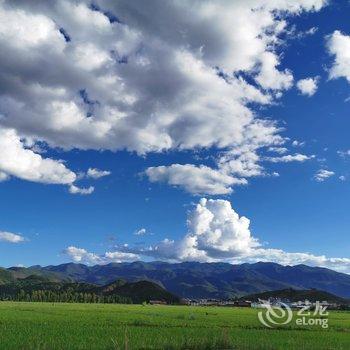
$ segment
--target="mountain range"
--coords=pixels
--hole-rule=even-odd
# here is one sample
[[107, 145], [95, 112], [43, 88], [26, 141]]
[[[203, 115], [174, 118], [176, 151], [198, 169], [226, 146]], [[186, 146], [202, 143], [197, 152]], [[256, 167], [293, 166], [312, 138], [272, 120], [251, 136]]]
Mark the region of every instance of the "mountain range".
[[134, 303], [138, 304], [155, 300], [161, 301], [170, 304], [179, 303], [180, 299], [160, 286], [156, 283], [149, 281], [145, 281], [127, 282], [126, 280], [120, 279], [103, 286], [89, 283], [61, 281], [61, 282], [52, 281], [48, 278], [36, 275], [31, 275], [25, 278], [21, 278], [0, 285], [0, 300], [33, 301], [66, 302], [85, 302], [120, 303], [126, 304], [130, 303]]
[[129, 282], [142, 281], [150, 281], [156, 283], [168, 291], [180, 297], [195, 298], [230, 298], [268, 291], [292, 288], [296, 290], [309, 289], [315, 289], [328, 292], [344, 298], [350, 298], [350, 275], [323, 268], [303, 265], [289, 266], [283, 266], [275, 263], [263, 262], [248, 264], [233, 265], [228, 263], [210, 263], [188, 262], [179, 263], [153, 262], [139, 262], [128, 263], [112, 263], [104, 265], [87, 266], [83, 264], [69, 263], [60, 265], [21, 267], [13, 267], [5, 269], [0, 269], [0, 284], [12, 282], [20, 278], [25, 278], [32, 275], [45, 277], [53, 282], [74, 282], [95, 284], [100, 286], [108, 284], [118, 279], [124, 279]]

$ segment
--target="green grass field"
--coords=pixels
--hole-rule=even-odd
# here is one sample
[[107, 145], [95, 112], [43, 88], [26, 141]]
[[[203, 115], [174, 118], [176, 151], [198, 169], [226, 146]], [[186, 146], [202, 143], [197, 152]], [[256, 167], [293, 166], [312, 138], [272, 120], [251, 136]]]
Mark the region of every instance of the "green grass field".
[[261, 325], [257, 318], [257, 310], [248, 308], [189, 307], [185, 306], [152, 306], [96, 304], [64, 304], [0, 302], [0, 349], [139, 349], [284, 349], [327, 349], [346, 350], [350, 349], [350, 312], [331, 312], [329, 316], [329, 330], [316, 327], [300, 327], [290, 325], [274, 329], [269, 329]]

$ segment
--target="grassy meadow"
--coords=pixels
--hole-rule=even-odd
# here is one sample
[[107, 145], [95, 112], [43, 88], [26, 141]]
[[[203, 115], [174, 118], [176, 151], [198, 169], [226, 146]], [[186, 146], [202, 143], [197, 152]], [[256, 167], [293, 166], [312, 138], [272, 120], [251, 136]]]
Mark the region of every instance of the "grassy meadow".
[[350, 349], [350, 312], [330, 312], [328, 329], [313, 327], [289, 325], [273, 329], [269, 329], [261, 325], [257, 318], [257, 309], [242, 308], [130, 305], [104, 304], [84, 304], [0, 302], [0, 349], [150, 349], [281, 349], [285, 350], [292, 349], [325, 349], [346, 350]]

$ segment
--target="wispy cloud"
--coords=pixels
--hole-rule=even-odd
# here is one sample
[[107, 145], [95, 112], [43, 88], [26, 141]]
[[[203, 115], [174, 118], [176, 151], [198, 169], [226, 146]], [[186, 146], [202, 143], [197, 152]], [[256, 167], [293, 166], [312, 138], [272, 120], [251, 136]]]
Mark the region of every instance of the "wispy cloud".
[[335, 172], [325, 169], [319, 169], [315, 175], [314, 174], [314, 179], [319, 182], [322, 182], [331, 177], [335, 175]]
[[69, 186], [69, 192], [72, 194], [89, 195], [93, 193], [94, 192], [94, 188], [95, 187], [91, 186], [87, 188], [82, 188], [77, 186], [73, 184]]
[[26, 241], [26, 237], [25, 239], [22, 235], [9, 232], [4, 231], [0, 231], [0, 242], [16, 243], [20, 243]]
[[94, 179], [98, 179], [109, 175], [112, 173], [110, 171], [95, 169], [97, 168], [89, 168], [87, 172], [86, 176]]

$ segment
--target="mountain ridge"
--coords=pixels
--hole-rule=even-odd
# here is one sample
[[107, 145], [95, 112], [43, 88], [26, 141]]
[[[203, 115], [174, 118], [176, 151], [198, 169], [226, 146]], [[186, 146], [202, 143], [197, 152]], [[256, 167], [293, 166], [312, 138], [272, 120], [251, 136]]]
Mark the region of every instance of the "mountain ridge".
[[350, 275], [319, 267], [312, 267], [305, 265], [285, 266], [274, 263], [260, 262], [251, 264], [247, 263], [236, 265], [221, 262], [217, 263], [206, 263], [192, 262], [172, 263], [157, 261], [147, 262], [140, 261], [127, 263], [112, 263], [104, 265], [97, 265], [89, 266], [77, 263], [68, 263], [57, 265], [40, 266], [36, 265], [26, 268], [9, 268], [2, 274], [0, 269], [0, 283], [2, 283], [2, 276], [12, 272], [15, 278], [19, 275], [23, 277], [32, 274], [39, 274], [54, 279], [69, 281], [90, 283], [100, 285], [105, 285], [117, 279], [124, 279], [130, 282], [134, 282], [143, 280], [154, 282], [172, 293], [181, 297], [194, 298], [229, 298], [268, 291], [291, 288], [296, 289], [316, 289], [325, 291], [344, 298], [350, 298]]

